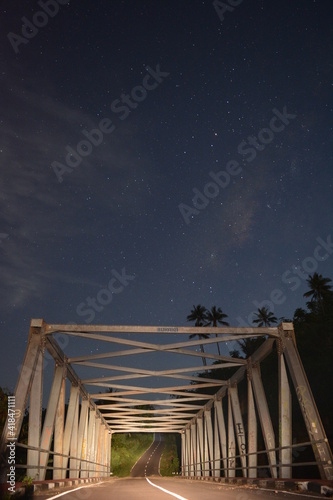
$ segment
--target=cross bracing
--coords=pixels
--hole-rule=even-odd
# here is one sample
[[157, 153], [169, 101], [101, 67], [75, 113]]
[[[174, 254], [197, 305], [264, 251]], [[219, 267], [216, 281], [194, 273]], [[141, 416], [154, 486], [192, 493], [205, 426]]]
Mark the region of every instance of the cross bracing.
[[[293, 464], [292, 408], [291, 399], [292, 389], [298, 399], [316, 464], [322, 478], [333, 479], [332, 454], [296, 346], [292, 323], [282, 323], [279, 327], [261, 328], [219, 328], [94, 325], [68, 325], [48, 324], [41, 320], [32, 320], [27, 349], [15, 392], [17, 417], [15, 435], [9, 435], [8, 420], [1, 439], [2, 458], [8, 439], [18, 439], [25, 408], [29, 402], [28, 475], [42, 479], [46, 477], [46, 471], [51, 468], [54, 478], [68, 477], [107, 476], [110, 470], [111, 434], [122, 432], [176, 432], [181, 434], [182, 446], [182, 474], [187, 475], [257, 477], [260, 471], [260, 454], [265, 453], [268, 471], [272, 477], [291, 477]], [[277, 354], [276, 375], [278, 379], [278, 398], [279, 414], [278, 437], [274, 428], [261, 374], [260, 365], [274, 348]], [[247, 359], [217, 354], [215, 345], [254, 337], [264, 339], [259, 348]], [[54, 373], [44, 421], [41, 416], [45, 352], [54, 359]], [[245, 400], [240, 400], [238, 387], [244, 380], [247, 390]], [[258, 433], [260, 429], [264, 443], [264, 450], [258, 450]], [[65, 413], [66, 383], [70, 385], [69, 402]], [[187, 339], [193, 334], [213, 335], [209, 338]], [[66, 339], [66, 349], [62, 349], [57, 339], [60, 335]], [[222, 373], [230, 373], [222, 378]]]

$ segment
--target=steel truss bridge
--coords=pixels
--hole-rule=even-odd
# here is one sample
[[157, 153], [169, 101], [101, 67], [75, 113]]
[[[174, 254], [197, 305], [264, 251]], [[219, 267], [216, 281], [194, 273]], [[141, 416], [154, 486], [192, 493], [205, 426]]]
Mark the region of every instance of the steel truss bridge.
[[[278, 327], [237, 328], [77, 325], [48, 324], [41, 319], [32, 319], [30, 327], [28, 344], [15, 391], [15, 429], [12, 416], [8, 415], [1, 441], [1, 460], [8, 471], [8, 444], [13, 442], [27, 450], [26, 475], [39, 480], [44, 480], [49, 469], [54, 479], [68, 478], [106, 477], [110, 475], [111, 440], [114, 433], [150, 432], [181, 433], [182, 476], [233, 477], [255, 478], [260, 476], [260, 468], [264, 467], [272, 478], [291, 478], [295, 466], [293, 449], [301, 445], [294, 443], [292, 428], [292, 395], [299, 403], [309, 441], [301, 444], [312, 446], [314, 459], [311, 464], [317, 466], [322, 479], [333, 480], [332, 453], [297, 349], [292, 323], [281, 323]], [[270, 377], [277, 380], [278, 425], [274, 428], [261, 374], [261, 364], [269, 354], [274, 357]], [[216, 354], [216, 345], [223, 347], [225, 343], [254, 337], [263, 337], [263, 344], [247, 359]], [[49, 360], [55, 366], [45, 415], [42, 415], [44, 377]], [[19, 437], [26, 408], [29, 408], [28, 443], [19, 443]], [[224, 380], [214, 376], [214, 371], [233, 367], [232, 375]], [[61, 344], [71, 344], [75, 356], [63, 352]], [[94, 355], [83, 348], [86, 342], [95, 346]], [[187, 339], [192, 334], [209, 335], [209, 338]], [[244, 398], [240, 398], [239, 384], [243, 384]], [[68, 406], [64, 403], [69, 396]]]

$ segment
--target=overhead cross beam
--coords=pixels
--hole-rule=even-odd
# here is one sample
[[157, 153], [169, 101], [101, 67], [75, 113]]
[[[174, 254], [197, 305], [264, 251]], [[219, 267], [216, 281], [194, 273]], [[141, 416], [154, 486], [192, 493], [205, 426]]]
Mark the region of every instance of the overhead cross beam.
[[[27, 350], [15, 393], [16, 410], [20, 416], [12, 439], [18, 438], [27, 401], [30, 396], [28, 451], [29, 471], [41, 479], [45, 477], [49, 455], [54, 454], [54, 477], [89, 477], [97, 474], [108, 475], [110, 464], [110, 446], [112, 434], [122, 432], [176, 432], [182, 435], [183, 474], [200, 476], [219, 475], [234, 477], [238, 466], [244, 477], [254, 477], [258, 474], [257, 455], [257, 414], [261, 426], [270, 472], [273, 477], [291, 477], [292, 471], [291, 380], [299, 402], [321, 477], [333, 479], [332, 455], [296, 346], [292, 323], [283, 323], [278, 327], [250, 328], [178, 327], [103, 325], [76, 325], [48, 324], [41, 320], [32, 320]], [[278, 434], [282, 448], [278, 446], [261, 376], [260, 364], [272, 351], [276, 345], [278, 354], [279, 419]], [[248, 359], [223, 356], [214, 352], [215, 344], [262, 337], [263, 343]], [[41, 416], [42, 404], [43, 359], [45, 350], [54, 361], [55, 370], [43, 428]], [[247, 423], [243, 418], [244, 402], [240, 402], [237, 387], [247, 375]], [[9, 429], [7, 420], [1, 443], [2, 457], [5, 452]], [[70, 383], [70, 396], [67, 417], [65, 411], [66, 381]], [[64, 353], [56, 339], [63, 334], [67, 339], [67, 349]], [[202, 358], [206, 365], [199, 365], [190, 361]], [[199, 339], [183, 340], [188, 335]], [[154, 358], [157, 366], [147, 364]], [[102, 388], [104, 392], [96, 392], [96, 387]], [[55, 433], [54, 448], [50, 448]], [[78, 348], [75, 339], [80, 341]], [[99, 351], [92, 353], [94, 347]]]

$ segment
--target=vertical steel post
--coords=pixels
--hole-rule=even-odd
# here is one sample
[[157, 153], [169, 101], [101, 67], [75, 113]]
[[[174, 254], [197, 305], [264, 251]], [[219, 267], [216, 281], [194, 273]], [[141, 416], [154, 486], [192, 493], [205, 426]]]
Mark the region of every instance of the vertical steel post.
[[232, 408], [230, 389], [229, 387], [228, 394], [228, 477], [235, 477], [236, 455], [236, 444], [235, 439], [233, 419]]
[[99, 426], [98, 424], [99, 429], [97, 441], [96, 458], [96, 464], [95, 468], [96, 476], [101, 476], [102, 468], [101, 470], [101, 465], [103, 457], [103, 447], [104, 429], [104, 425], [99, 418]]
[[[83, 428], [83, 435], [82, 444], [81, 455], [80, 474], [80, 478], [84, 478], [88, 477], [88, 461], [87, 463], [88, 457], [87, 451], [88, 445], [88, 438], [89, 416], [90, 410], [89, 406], [89, 402], [87, 400], [87, 406], [86, 417], [83, 423], [84, 427]], [[81, 422], [81, 417], [80, 419], [80, 424]], [[80, 425], [79, 428], [80, 430]], [[79, 451], [80, 453], [80, 448]]]
[[105, 425], [104, 430], [104, 441], [103, 460], [103, 476], [106, 477], [107, 477], [108, 471], [107, 467], [108, 453], [108, 439], [109, 431], [107, 425]]
[[103, 477], [104, 475], [104, 460], [105, 440], [105, 425], [101, 423], [101, 427], [99, 431], [99, 440], [100, 442], [98, 446], [97, 458], [98, 468], [98, 475]]
[[96, 415], [96, 410], [92, 409], [90, 409], [89, 416], [88, 434], [87, 447], [87, 461], [86, 468], [88, 471], [87, 477], [91, 477], [91, 473], [93, 457], [94, 455], [95, 437]]
[[105, 423], [104, 430], [103, 451], [103, 459], [102, 464], [103, 462], [103, 469], [102, 467], [103, 474], [102, 474], [105, 478], [107, 475], [107, 452], [108, 434], [108, 427]]
[[[40, 440], [42, 420], [42, 402], [43, 368], [43, 361], [44, 357], [42, 349], [40, 350], [37, 364], [33, 379], [30, 396], [29, 413], [28, 440], [28, 446], [39, 448], [40, 446]], [[39, 479], [39, 461], [40, 451], [28, 449], [27, 454], [27, 471], [26, 475], [35, 479]]]
[[191, 476], [196, 476], [197, 474], [197, 431], [195, 422], [194, 425], [192, 422], [191, 427], [191, 464], [192, 462], [191, 471]]
[[63, 453], [64, 422], [65, 418], [65, 379], [63, 379], [57, 408], [56, 413], [54, 433], [54, 451], [53, 464], [54, 468], [53, 473], [53, 479], [59, 479], [63, 477], [62, 463], [64, 458], [58, 455]]
[[[8, 434], [8, 415], [3, 429], [0, 446], [0, 455], [6, 453], [8, 440], [18, 439], [21, 429], [26, 406], [37, 364], [40, 351], [42, 347], [42, 332], [43, 320], [33, 320], [31, 323], [27, 348], [25, 354], [23, 363], [21, 367], [15, 391], [15, 410], [16, 414], [15, 429]], [[4, 483], [8, 479], [4, 476]]]
[[248, 375], [248, 382], [247, 380], [248, 388], [248, 454], [248, 477], [253, 478], [257, 477], [257, 419], [256, 414], [253, 394], [251, 380], [252, 375]]
[[98, 433], [98, 437], [96, 445], [96, 453], [95, 455], [96, 457], [95, 462], [96, 460], [95, 471], [95, 475], [100, 476], [101, 469], [102, 451], [104, 432], [104, 425], [102, 422], [101, 418], [100, 418], [98, 419], [99, 423], [98, 427], [99, 427]]
[[[88, 400], [81, 400], [81, 410], [80, 414], [78, 431], [77, 446], [77, 456], [85, 461], [86, 455], [87, 436], [86, 434], [87, 430], [88, 416]], [[75, 477], [87, 477], [85, 476], [80, 476], [81, 460], [78, 460], [77, 464], [78, 476]], [[86, 464], [82, 461], [82, 469], [84, 469]]]
[[185, 476], [186, 478], [186, 438], [185, 431], [182, 431], [181, 436], [181, 455], [182, 461], [181, 459], [182, 464], [181, 466], [182, 472], [182, 476]]
[[79, 462], [77, 458], [78, 456], [78, 427], [79, 405], [79, 392], [78, 394], [77, 403], [75, 409], [71, 439], [70, 440], [70, 453], [69, 478], [78, 478], [79, 466]]
[[47, 466], [50, 448], [54, 427], [55, 420], [59, 399], [61, 389], [63, 381], [63, 375], [64, 371], [62, 366], [55, 366], [54, 376], [50, 394], [45, 418], [41, 438], [41, 448], [47, 451], [45, 452], [41, 452], [40, 455], [40, 480], [45, 480], [46, 472], [46, 466]]
[[237, 385], [233, 387], [230, 387], [229, 391], [230, 393], [232, 406], [235, 425], [237, 442], [239, 451], [242, 469], [243, 477], [247, 477], [247, 471], [246, 448], [246, 442], [245, 431], [244, 427], [243, 420], [240, 408]]
[[205, 421], [205, 434], [206, 450], [206, 454], [205, 458], [207, 469], [207, 475], [213, 474], [214, 462], [213, 463], [214, 458], [213, 449], [213, 432], [212, 427], [211, 410], [210, 409], [204, 411]]
[[191, 431], [189, 427], [185, 429], [186, 443], [186, 448], [187, 466], [187, 476], [190, 476], [191, 464]]
[[272, 477], [277, 478], [276, 456], [275, 447], [275, 437], [272, 423], [260, 373], [260, 368], [257, 364], [252, 366], [252, 382], [260, 421], [265, 444]]
[[216, 410], [216, 400], [214, 403], [214, 459], [213, 476], [216, 477], [220, 477], [221, 475], [221, 453], [219, 437], [218, 423], [217, 419]]
[[107, 464], [108, 476], [109, 476], [111, 472], [111, 468], [112, 452], [112, 435], [111, 430], [108, 435], [108, 446], [107, 444], [108, 454], [107, 456], [108, 460]]
[[89, 476], [93, 478], [96, 474], [96, 470], [97, 454], [99, 439], [99, 434], [101, 423], [101, 421], [99, 417], [97, 417], [97, 412], [95, 412], [95, 422], [94, 439], [94, 443], [92, 455], [91, 461], [92, 459], [92, 464], [90, 464], [90, 472]]
[[63, 443], [63, 449], [62, 453], [66, 456], [62, 458], [62, 478], [66, 478], [67, 472], [68, 463], [69, 455], [70, 443], [73, 430], [74, 420], [75, 413], [78, 402], [79, 392], [79, 388], [76, 386], [71, 386], [70, 395], [65, 426], [64, 430]]
[[225, 422], [223, 411], [223, 405], [222, 400], [216, 400], [215, 403], [215, 418], [217, 421], [220, 444], [221, 457], [223, 462], [224, 472], [224, 476], [227, 477], [228, 462], [227, 439], [226, 431]]
[[280, 328], [280, 335], [283, 340], [285, 349], [284, 354], [295, 389], [308, 433], [312, 446], [320, 474], [322, 479], [333, 480], [333, 461], [332, 452], [329, 445], [324, 428], [322, 424], [308, 380], [297, 349], [294, 337], [293, 327], [291, 323], [283, 323]]
[[107, 426], [106, 429], [106, 433], [105, 452], [105, 477], [109, 477], [110, 473], [110, 464], [111, 444], [110, 442], [111, 432]]
[[199, 437], [199, 429], [198, 424], [198, 420], [197, 418], [195, 419], [196, 425], [196, 439], [195, 437], [196, 445], [196, 476], [199, 477], [202, 475], [201, 470], [201, 461]]
[[110, 459], [111, 447], [111, 443], [109, 443], [109, 439], [111, 435], [111, 433], [108, 426], [106, 426], [105, 448], [105, 461], [104, 459], [105, 465], [105, 477], [109, 477], [110, 473]]
[[278, 352], [279, 396], [279, 445], [283, 448], [279, 450], [279, 478], [292, 478], [292, 469], [291, 465], [286, 465], [292, 463], [292, 408], [291, 395], [286, 368], [282, 350], [281, 341], [278, 341]]
[[99, 474], [99, 475], [103, 477], [105, 476], [105, 461], [106, 445], [106, 441], [107, 437], [106, 432], [106, 427], [104, 423], [103, 423], [101, 427], [101, 432], [100, 430], [101, 436], [100, 459]]
[[204, 410], [203, 419], [203, 432], [204, 452], [204, 456], [203, 460], [204, 466], [204, 471], [203, 475], [206, 477], [210, 476], [209, 475], [210, 464], [209, 461], [209, 447], [207, 433], [207, 428], [206, 423], [205, 412]]
[[197, 418], [197, 429], [198, 433], [197, 437], [198, 453], [198, 469], [199, 467], [198, 474], [199, 476], [203, 476], [205, 475], [205, 471], [204, 456], [204, 447], [203, 426], [203, 420], [202, 416], [201, 416]]

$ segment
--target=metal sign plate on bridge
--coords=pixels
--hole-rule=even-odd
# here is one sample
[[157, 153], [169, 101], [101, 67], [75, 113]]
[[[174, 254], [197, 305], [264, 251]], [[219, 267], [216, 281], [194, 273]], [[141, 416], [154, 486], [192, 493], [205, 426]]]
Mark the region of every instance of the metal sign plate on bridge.
[[[16, 427], [12, 430], [8, 416], [1, 442], [1, 460], [8, 464], [8, 442], [14, 441], [20, 446], [27, 448], [26, 475], [39, 479], [45, 479], [47, 470], [51, 470], [53, 478], [109, 476], [112, 433], [151, 432], [180, 433], [182, 446], [182, 474], [186, 476], [243, 477], [254, 478], [261, 475], [261, 468], [274, 478], [292, 478], [294, 445], [292, 431], [292, 392], [298, 400], [308, 438], [306, 444], [313, 450], [313, 465], [317, 465], [321, 479], [333, 479], [332, 454], [296, 345], [292, 323], [283, 323], [277, 327], [256, 328], [95, 325], [72, 325], [48, 324], [42, 319], [31, 320], [27, 349], [15, 391]], [[278, 423], [274, 425], [265, 392], [260, 365], [271, 354], [275, 355], [271, 376], [277, 379]], [[248, 359], [221, 354], [221, 348], [228, 342], [262, 337], [260, 345]], [[42, 419], [44, 380], [51, 361], [54, 370], [45, 415]], [[25, 410], [29, 405], [29, 424], [28, 445], [18, 442]], [[238, 388], [243, 383], [242, 399]], [[263, 448], [258, 447], [263, 440]]]

